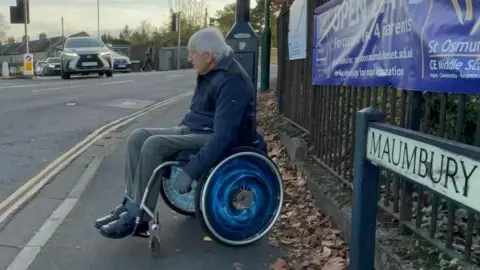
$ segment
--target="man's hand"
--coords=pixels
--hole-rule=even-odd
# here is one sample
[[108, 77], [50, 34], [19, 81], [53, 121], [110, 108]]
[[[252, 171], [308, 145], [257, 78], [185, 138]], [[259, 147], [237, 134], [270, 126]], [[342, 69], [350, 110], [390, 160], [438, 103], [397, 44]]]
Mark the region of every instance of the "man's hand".
[[186, 193], [190, 191], [193, 180], [191, 179], [189, 175], [182, 170], [181, 170], [177, 178], [174, 182], [174, 187], [178, 192], [182, 194]]

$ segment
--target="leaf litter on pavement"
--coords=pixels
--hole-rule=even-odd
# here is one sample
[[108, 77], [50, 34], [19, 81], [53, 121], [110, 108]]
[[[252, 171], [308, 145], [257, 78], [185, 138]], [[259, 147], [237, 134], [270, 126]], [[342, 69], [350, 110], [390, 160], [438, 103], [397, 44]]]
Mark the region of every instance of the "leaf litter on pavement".
[[333, 225], [331, 218], [320, 212], [316, 206], [313, 196], [307, 186], [307, 182], [299, 171], [291, 164], [285, 149], [280, 143], [277, 131], [282, 121], [278, 114], [275, 93], [274, 89], [264, 93], [259, 93], [257, 101], [257, 122], [259, 130], [264, 134], [265, 140], [268, 145], [269, 155], [275, 162], [279, 168], [283, 177], [285, 190], [284, 207], [280, 217], [269, 236], [269, 245], [282, 248], [285, 252], [285, 258], [278, 258], [275, 263], [270, 266], [270, 270], [343, 270], [347, 268], [348, 262], [348, 246], [341, 236], [339, 231]]

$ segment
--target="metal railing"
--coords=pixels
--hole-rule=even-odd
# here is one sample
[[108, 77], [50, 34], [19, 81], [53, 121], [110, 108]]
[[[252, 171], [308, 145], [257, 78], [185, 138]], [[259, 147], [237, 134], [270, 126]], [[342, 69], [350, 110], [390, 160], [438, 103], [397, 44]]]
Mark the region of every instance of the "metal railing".
[[[287, 0], [278, 21], [278, 72], [277, 97], [281, 115], [291, 122], [309, 132], [309, 142], [314, 150], [312, 154], [315, 160], [334, 174], [347, 186], [352, 187], [354, 140], [355, 136], [356, 112], [366, 107], [376, 107], [385, 114], [385, 121], [393, 125], [419, 131], [428, 134], [471, 145], [480, 146], [480, 96], [474, 95], [443, 94], [408, 91], [386, 87], [376, 88], [341, 86], [312, 86], [312, 49], [307, 49], [307, 59], [288, 61], [288, 27], [289, 17], [288, 8], [293, 0]], [[383, 170], [381, 174], [380, 208], [398, 223], [403, 233], [416, 233], [449, 255], [479, 265], [480, 261], [480, 244], [473, 241], [478, 235], [480, 227], [473, 212], [420, 186], [405, 180], [395, 173]], [[307, 48], [312, 48], [313, 9], [328, 1], [322, 0], [308, 1], [307, 36]]]

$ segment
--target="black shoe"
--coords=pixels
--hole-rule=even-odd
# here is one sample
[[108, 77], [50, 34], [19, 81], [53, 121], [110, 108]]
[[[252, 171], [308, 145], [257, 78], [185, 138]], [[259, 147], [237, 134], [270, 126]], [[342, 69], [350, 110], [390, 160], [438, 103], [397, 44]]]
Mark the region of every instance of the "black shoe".
[[130, 235], [132, 235], [135, 228], [135, 216], [127, 212], [121, 213], [118, 219], [108, 224], [101, 227], [99, 232], [105, 237], [115, 239], [119, 239], [124, 238]]
[[95, 228], [99, 229], [103, 226], [108, 224], [118, 219], [120, 215], [126, 211], [125, 207], [123, 205], [119, 205], [108, 215], [98, 219], [95, 222]]

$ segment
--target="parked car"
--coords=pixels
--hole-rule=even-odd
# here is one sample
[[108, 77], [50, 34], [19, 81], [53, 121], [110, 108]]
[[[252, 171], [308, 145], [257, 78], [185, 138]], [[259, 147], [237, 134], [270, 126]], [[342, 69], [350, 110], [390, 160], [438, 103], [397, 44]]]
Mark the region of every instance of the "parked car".
[[60, 74], [61, 65], [61, 61], [59, 57], [51, 57], [46, 59], [46, 64], [43, 69], [43, 76], [59, 76]]
[[96, 73], [101, 76], [105, 75], [108, 77], [113, 77], [113, 61], [111, 51], [104, 43], [101, 39], [94, 37], [71, 37], [66, 40], [64, 48], [62, 48], [61, 59], [62, 66], [61, 71], [61, 75], [62, 79], [69, 79], [72, 74], [81, 74], [86, 75]]
[[114, 51], [111, 51], [111, 53], [114, 63], [114, 71], [117, 72], [121, 72], [126, 73], [131, 71], [131, 62], [129, 57], [122, 55]]
[[34, 74], [36, 76], [42, 76], [43, 74], [43, 70], [44, 68], [47, 64], [47, 62], [45, 61], [38, 61], [35, 63]]

